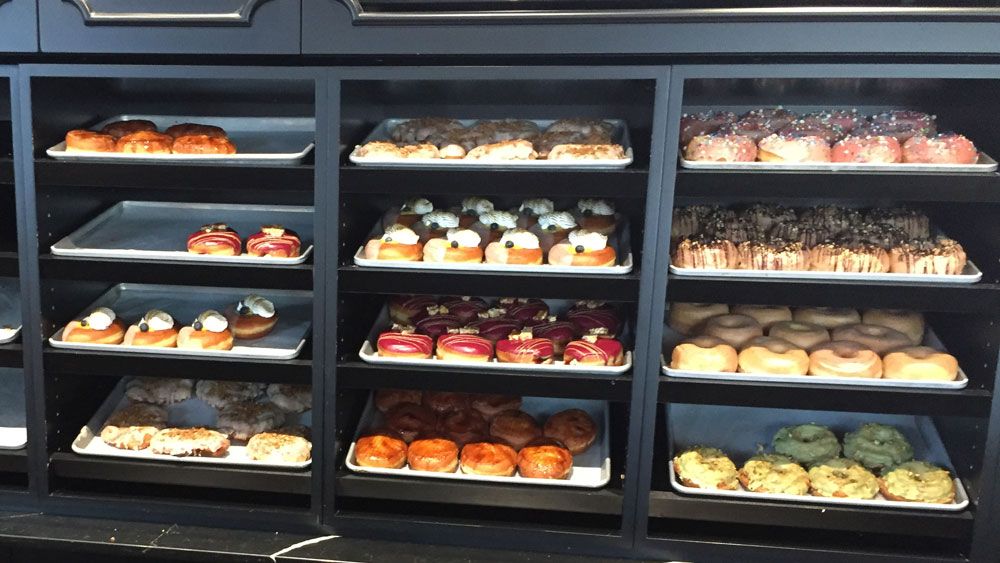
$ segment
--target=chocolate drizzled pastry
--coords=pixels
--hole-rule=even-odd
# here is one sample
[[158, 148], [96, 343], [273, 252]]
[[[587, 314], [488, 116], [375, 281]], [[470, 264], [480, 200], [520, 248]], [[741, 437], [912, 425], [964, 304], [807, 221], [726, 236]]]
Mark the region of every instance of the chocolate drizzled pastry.
[[729, 240], [705, 234], [697, 234], [683, 239], [679, 242], [672, 256], [673, 265], [680, 268], [715, 269], [736, 269], [739, 263], [737, 249], [734, 243]]
[[688, 206], [675, 208], [672, 215], [671, 238], [676, 239], [686, 237], [699, 232], [703, 229], [706, 218], [720, 210], [717, 206], [701, 205]]
[[903, 231], [908, 239], [926, 239], [930, 237], [930, 222], [928, 216], [920, 211], [903, 207], [899, 208], [874, 208], [868, 211], [865, 216], [865, 221], [869, 223], [886, 224], [897, 228]]
[[710, 222], [705, 225], [704, 231], [708, 234], [721, 238], [727, 239], [737, 244], [750, 240], [760, 240], [764, 238], [765, 234], [752, 220], [742, 217], [733, 217], [732, 219], [720, 220]]
[[784, 223], [793, 222], [797, 221], [797, 215], [793, 209], [778, 205], [758, 203], [750, 206], [743, 212], [743, 216], [753, 222], [761, 232], [768, 232], [776, 225]]
[[898, 273], [939, 274], [954, 275], [959, 274], [964, 270], [967, 260], [967, 255], [963, 248], [956, 240], [942, 237], [932, 240], [910, 240], [891, 250], [891, 272]]
[[815, 271], [862, 273], [884, 273], [890, 271], [889, 253], [879, 245], [861, 242], [833, 241], [828, 241], [811, 248], [809, 259], [809, 269]]
[[767, 241], [746, 241], [738, 246], [739, 269], [799, 271], [807, 270], [809, 266], [808, 259], [809, 253], [803, 244], [797, 241], [791, 242], [779, 239], [775, 239]]
[[773, 238], [799, 242], [803, 243], [806, 248], [811, 248], [820, 243], [832, 238], [833, 234], [825, 228], [805, 223], [795, 222], [784, 222], [774, 225], [769, 234]]

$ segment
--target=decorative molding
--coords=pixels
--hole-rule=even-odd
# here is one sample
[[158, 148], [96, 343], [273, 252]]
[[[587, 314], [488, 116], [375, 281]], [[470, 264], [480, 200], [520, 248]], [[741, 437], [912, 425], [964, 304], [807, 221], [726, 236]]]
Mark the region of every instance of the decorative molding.
[[[81, 12], [85, 25], [168, 25], [191, 26], [210, 25], [250, 27], [253, 13], [258, 6], [269, 0], [177, 0], [63, 0], [74, 5]], [[208, 9], [206, 5], [215, 7]]]

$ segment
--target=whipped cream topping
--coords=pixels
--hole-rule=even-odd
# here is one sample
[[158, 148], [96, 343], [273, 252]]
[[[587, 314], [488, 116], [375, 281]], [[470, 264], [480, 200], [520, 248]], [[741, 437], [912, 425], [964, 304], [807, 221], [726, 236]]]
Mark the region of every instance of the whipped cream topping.
[[499, 227], [505, 229], [511, 229], [516, 226], [517, 218], [514, 214], [504, 211], [489, 211], [479, 215], [479, 222], [484, 225], [492, 227], [495, 223]]
[[144, 315], [139, 324], [140, 330], [147, 331], [159, 331], [172, 329], [174, 325], [174, 320], [171, 315], [161, 310], [154, 310], [149, 311]]
[[408, 212], [418, 214], [426, 214], [432, 212], [434, 208], [433, 204], [426, 198], [419, 197], [408, 200], [401, 206], [400, 211], [403, 212]]
[[539, 241], [536, 235], [523, 229], [516, 228], [507, 230], [502, 236], [500, 240], [500, 244], [509, 248], [514, 247], [528, 249], [535, 249], [539, 248]]
[[251, 294], [244, 298], [237, 306], [237, 311], [242, 314], [251, 314], [266, 318], [270, 318], [274, 316], [275, 310], [273, 303], [261, 296], [255, 294]]
[[110, 327], [116, 318], [115, 312], [108, 308], [104, 307], [95, 308], [88, 316], [81, 320], [81, 325], [97, 330], [104, 330]]
[[582, 199], [578, 201], [577, 206], [580, 211], [584, 213], [590, 212], [593, 215], [614, 215], [615, 211], [614, 205], [605, 200], [595, 199]]
[[207, 310], [199, 315], [191, 325], [196, 330], [204, 330], [216, 333], [220, 333], [226, 330], [229, 326], [226, 318], [218, 312], [214, 310]]
[[384, 242], [393, 242], [398, 244], [411, 245], [419, 243], [419, 236], [411, 229], [401, 224], [396, 223], [386, 228], [384, 233], [380, 239]]
[[424, 215], [421, 219], [422, 223], [426, 226], [437, 229], [450, 228], [454, 228], [459, 226], [459, 219], [457, 215], [447, 211], [442, 211], [433, 211]]
[[465, 247], [469, 248], [477, 246], [481, 243], [481, 238], [479, 234], [469, 229], [462, 229], [450, 228], [445, 235], [449, 243], [457, 243], [459, 247]]
[[553, 230], [569, 230], [575, 228], [577, 225], [575, 218], [568, 212], [552, 212], [541, 215], [538, 220], [538, 224], [543, 229], [549, 230], [551, 226]]
[[554, 204], [552, 200], [545, 198], [532, 198], [523, 201], [519, 208], [519, 212], [523, 213], [527, 211], [534, 215], [541, 215], [553, 212], [554, 210]]
[[478, 197], [469, 197], [462, 200], [461, 206], [462, 206], [463, 213], [479, 215], [494, 210], [494, 204], [490, 201], [484, 198]]
[[607, 246], [607, 236], [602, 234], [584, 229], [578, 229], [569, 233], [568, 238], [569, 244], [577, 250], [582, 247], [584, 252], [590, 252], [602, 250]]

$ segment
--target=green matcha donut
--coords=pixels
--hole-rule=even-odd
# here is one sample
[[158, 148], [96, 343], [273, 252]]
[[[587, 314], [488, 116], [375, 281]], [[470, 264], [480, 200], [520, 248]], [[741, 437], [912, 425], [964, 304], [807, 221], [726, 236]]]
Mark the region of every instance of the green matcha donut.
[[808, 465], [831, 458], [836, 457], [840, 454], [841, 448], [836, 436], [828, 428], [814, 424], [801, 424], [803, 425], [785, 427], [780, 429], [773, 438], [772, 443], [775, 452], [788, 456], [800, 463]]
[[854, 432], [850, 432], [845, 435], [844, 446], [844, 452], [846, 456], [857, 461], [872, 470], [879, 470], [889, 467], [893, 467], [913, 459], [914, 454], [912, 446], [908, 441], [896, 428], [875, 423], [867, 423]]

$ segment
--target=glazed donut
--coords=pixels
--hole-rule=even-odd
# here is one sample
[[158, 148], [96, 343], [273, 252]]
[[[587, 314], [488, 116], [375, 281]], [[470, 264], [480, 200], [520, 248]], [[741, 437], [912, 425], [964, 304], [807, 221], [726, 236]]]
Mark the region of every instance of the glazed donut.
[[231, 350], [234, 342], [234, 336], [231, 330], [228, 328], [218, 332], [204, 329], [196, 329], [191, 326], [185, 326], [178, 331], [176, 345], [179, 348], [207, 350]]
[[388, 313], [391, 321], [403, 325], [413, 325], [413, 323], [428, 315], [428, 307], [435, 307], [438, 305], [437, 300], [429, 296], [407, 295], [393, 295], [388, 302]]
[[490, 422], [489, 433], [492, 437], [502, 440], [515, 449], [519, 450], [532, 440], [542, 436], [542, 430], [534, 417], [520, 410], [512, 409], [497, 413]]
[[972, 141], [961, 135], [950, 133], [952, 134], [940, 134], [933, 137], [918, 135], [907, 140], [903, 145], [903, 161], [909, 163], [958, 164], [974, 164], [978, 161], [979, 153]]
[[301, 241], [297, 233], [280, 225], [262, 225], [260, 231], [248, 237], [246, 241], [246, 249], [249, 256], [261, 257], [268, 256], [282, 258], [292, 258], [300, 256]]
[[411, 470], [451, 473], [457, 471], [459, 449], [457, 444], [453, 441], [445, 438], [432, 437], [414, 439], [407, 449], [406, 460]]
[[[871, 121], [873, 125], [889, 129], [894, 129], [911, 131], [911, 134], [931, 135], [935, 134], [936, 130], [935, 116], [923, 112], [912, 110], [891, 110], [871, 116]], [[901, 142], [906, 139], [900, 139]]]
[[473, 441], [481, 440], [487, 435], [489, 428], [487, 421], [478, 411], [470, 409], [455, 410], [442, 415], [439, 424], [439, 430], [460, 446]]
[[443, 335], [438, 338], [436, 348], [436, 357], [440, 360], [467, 362], [487, 362], [493, 357], [493, 342], [476, 334], [465, 334], [457, 333]]
[[738, 365], [737, 351], [731, 346], [720, 339], [711, 336], [703, 335], [686, 340], [676, 346], [672, 350], [670, 368], [678, 370], [708, 372], [736, 372]]
[[683, 114], [680, 121], [680, 130], [679, 141], [682, 148], [686, 146], [694, 137], [709, 134], [728, 124], [733, 123], [737, 119], [734, 113], [727, 111], [716, 111], [691, 114]]
[[746, 373], [781, 375], [806, 375], [809, 365], [809, 357], [805, 351], [786, 341], [771, 337], [761, 336], [750, 340], [738, 355], [739, 373]]
[[671, 302], [669, 308], [668, 324], [671, 328], [681, 334], [687, 336], [695, 333], [701, 323], [712, 317], [729, 314], [730, 310], [728, 305], [715, 303], [695, 303]]
[[828, 124], [839, 128], [845, 133], [849, 133], [861, 125], [864, 119], [859, 113], [857, 109], [846, 109], [817, 112], [804, 116], [803, 119], [808, 121], [813, 120], [817, 120], [821, 123]]
[[748, 119], [761, 120], [770, 123], [772, 128], [779, 129], [784, 127], [800, 117], [796, 113], [779, 106], [772, 108], [758, 108], [747, 112], [742, 115], [740, 119]]
[[803, 424], [799, 425], [784, 427], [778, 430], [772, 439], [772, 446], [775, 452], [787, 456], [804, 465], [811, 465], [819, 461], [839, 456], [841, 449], [840, 443], [834, 433], [825, 427], [814, 424]]
[[894, 427], [875, 423], [868, 423], [863, 425], [856, 431], [847, 433], [844, 438], [844, 453], [845, 457], [855, 460], [871, 470], [877, 470], [896, 466], [913, 458], [914, 452], [912, 446], [903, 434]]
[[408, 227], [397, 223], [386, 228], [381, 236], [367, 242], [364, 249], [364, 254], [367, 259], [410, 261], [421, 261], [423, 254], [423, 245], [414, 231]]
[[376, 431], [358, 439], [355, 445], [355, 461], [359, 466], [399, 469], [407, 463], [407, 443], [390, 431]]
[[196, 135], [200, 135], [223, 138], [227, 137], [227, 133], [221, 128], [216, 126], [191, 123], [184, 123], [171, 126], [166, 129], [165, 134], [175, 138]]
[[69, 322], [64, 329], [61, 337], [64, 342], [71, 342], [105, 344], [121, 344], [127, 331], [123, 322], [117, 318], [114, 312], [107, 308], [97, 308], [81, 319]]
[[172, 327], [167, 329], [159, 330], [141, 330], [140, 325], [131, 325], [127, 330], [124, 338], [122, 344], [128, 346], [136, 346], [165, 347], [172, 348], [177, 346], [178, 329]]
[[588, 231], [607, 236], [615, 232], [617, 225], [617, 218], [614, 203], [601, 199], [580, 199], [577, 203], [577, 208], [575, 214], [575, 219], [581, 230]]
[[438, 417], [436, 413], [426, 406], [409, 403], [400, 403], [389, 409], [384, 415], [385, 422], [389, 429], [398, 433], [403, 440], [409, 444], [417, 435], [435, 430], [438, 422]]
[[172, 146], [172, 150], [174, 154], [234, 154], [238, 151], [236, 147], [227, 137], [221, 137], [205, 135], [187, 135], [174, 138]]
[[460, 230], [454, 229], [449, 229], [444, 238], [432, 238], [426, 241], [423, 250], [423, 261], [441, 263], [445, 262], [452, 263], [482, 263], [484, 256], [483, 249], [479, 246], [480, 238], [475, 232], [467, 229]]
[[813, 496], [843, 498], [864, 499], [873, 499], [879, 491], [878, 483], [875, 475], [853, 460], [841, 458], [834, 458], [824, 461], [809, 469], [808, 475], [810, 480], [810, 492]]
[[157, 127], [152, 121], [144, 120], [126, 120], [109, 123], [102, 128], [101, 133], [112, 136], [116, 139], [138, 132], [157, 132]]
[[443, 414], [456, 411], [463, 411], [469, 408], [471, 404], [471, 395], [461, 392], [437, 391], [427, 391], [423, 393], [422, 404], [438, 414]]
[[569, 409], [552, 415], [547, 419], [543, 427], [543, 436], [553, 438], [563, 443], [573, 455], [578, 455], [586, 451], [593, 443], [597, 436], [598, 426], [588, 413], [580, 409]]
[[759, 141], [775, 132], [775, 127], [773, 123], [765, 119], [745, 118], [728, 125], [725, 125], [716, 132], [716, 136], [726, 136], [733, 135], [748, 138], [756, 145]]
[[859, 323], [836, 328], [831, 331], [831, 340], [845, 340], [859, 343], [879, 355], [883, 355], [895, 349], [912, 345], [911, 339], [904, 334], [894, 329], [882, 326]]
[[768, 336], [785, 340], [804, 350], [810, 350], [816, 346], [830, 341], [830, 337], [829, 332], [824, 328], [818, 325], [810, 323], [795, 321], [784, 321], [773, 324], [768, 332]]
[[687, 145], [684, 152], [685, 160], [696, 161], [733, 162], [752, 162], [757, 158], [758, 150], [755, 142], [750, 137], [732, 134], [721, 134], [717, 135], [705, 135], [695, 136]]
[[380, 356], [389, 357], [427, 359], [431, 358], [433, 350], [433, 340], [429, 335], [391, 331], [381, 333], [377, 340], [377, 349]]
[[242, 251], [242, 242], [237, 232], [224, 223], [214, 223], [204, 225], [197, 231], [189, 235], [187, 241], [187, 251], [191, 253], [221, 256], [239, 256]]
[[420, 319], [414, 323], [414, 328], [417, 333], [430, 336], [433, 340], [445, 335], [450, 331], [457, 330], [462, 326], [462, 321], [455, 315], [451, 315], [450, 312], [446, 313], [440, 308], [428, 308], [430, 315]]
[[572, 309], [566, 313], [566, 319], [573, 324], [579, 334], [587, 334], [595, 331], [605, 331], [608, 336], [613, 337], [617, 336], [621, 326], [621, 319], [619, 314], [615, 309], [610, 307], [592, 308], [585, 307]]
[[398, 404], [408, 403], [418, 405], [422, 403], [422, 391], [418, 390], [404, 389], [377, 389], [374, 394], [374, 404], [379, 412], [386, 413]]
[[250, 340], [264, 337], [272, 331], [278, 320], [278, 315], [275, 314], [270, 317], [265, 317], [255, 314], [250, 313], [242, 314], [231, 308], [226, 310], [226, 316], [236, 339]]
[[779, 137], [798, 138], [819, 138], [827, 145], [831, 145], [842, 137], [844, 133], [840, 127], [828, 121], [814, 115], [810, 116], [806, 116], [794, 121], [779, 129], [776, 133]]
[[832, 148], [831, 157], [831, 162], [852, 163], [901, 163], [903, 158], [902, 148], [898, 140], [891, 136], [879, 135], [867, 135], [865, 136], [849, 136], [836, 143]]
[[117, 140], [115, 150], [118, 152], [136, 154], [172, 154], [173, 139], [166, 135], [152, 131], [140, 131], [138, 132], [129, 134], [122, 137]]
[[829, 162], [831, 158], [831, 148], [827, 141], [818, 136], [794, 136], [773, 134], [759, 141], [758, 159], [763, 162]]
[[717, 448], [705, 447], [697, 447], [685, 451], [675, 456], [672, 462], [674, 470], [679, 481], [685, 486], [697, 488], [729, 490], [739, 490], [738, 472], [735, 465], [727, 455]]
[[115, 139], [110, 135], [86, 130], [70, 130], [65, 137], [65, 152], [116, 152], [116, 147]]
[[521, 322], [526, 323], [530, 321], [539, 321], [547, 319], [550, 311], [548, 306], [545, 302], [538, 299], [512, 298], [501, 298], [498, 302], [499, 306], [507, 311], [506, 316]]
[[809, 488], [809, 479], [808, 474], [803, 467], [787, 456], [772, 454], [759, 454], [750, 458], [739, 471], [738, 479], [746, 490], [751, 492], [802, 495], [808, 494]]
[[473, 442], [462, 446], [460, 457], [460, 465], [462, 472], [467, 474], [510, 477], [514, 475], [517, 468], [517, 452], [506, 444], [491, 442]]
[[958, 363], [955, 357], [949, 354], [937, 351], [933, 348], [924, 346], [917, 346], [897, 349], [883, 358], [883, 378], [888, 379], [935, 381], [952, 381], [956, 379], [958, 374]]
[[955, 496], [955, 489], [954, 482], [948, 470], [920, 461], [911, 461], [902, 464], [888, 472], [878, 479], [880, 491], [887, 500], [947, 504], [954, 502]]
[[856, 342], [843, 340], [836, 340], [816, 346], [809, 355], [809, 375], [816, 376], [826, 376], [868, 378], [882, 378], [883, 368], [881, 357], [862, 344]]
[[486, 246], [485, 253], [486, 263], [497, 264], [519, 264], [538, 265], [543, 263], [543, 253], [538, 238], [535, 234], [520, 228], [513, 228], [505, 231], [501, 236], [499, 241], [491, 242]]
[[479, 313], [487, 311], [489, 307], [485, 300], [477, 297], [462, 296], [460, 297], [446, 297], [441, 300], [441, 305], [447, 309], [449, 314], [458, 317], [462, 323], [467, 323], [472, 322], [478, 318]]
[[748, 341], [756, 337], [763, 336], [763, 330], [759, 323], [751, 317], [744, 315], [727, 314], [715, 316], [704, 321], [701, 331], [702, 334], [717, 337], [737, 349], [741, 349]]
[[813, 308], [801, 308], [793, 311], [793, 320], [800, 322], [818, 325], [828, 330], [842, 326], [861, 322], [861, 317], [857, 310], [846, 308], [822, 307], [815, 307]]
[[552, 321], [533, 326], [532, 331], [533, 336], [550, 340], [553, 344], [554, 353], [557, 355], [563, 354], [567, 345], [577, 337], [578, 331], [575, 324], [566, 321]]
[[540, 438], [532, 441], [518, 451], [517, 463], [520, 476], [527, 478], [552, 479], [568, 479], [573, 466], [573, 457], [569, 450], [557, 440], [544, 438]]
[[914, 345], [920, 345], [923, 341], [925, 326], [923, 315], [919, 312], [894, 309], [870, 309], [863, 312], [862, 319], [863, 324], [887, 327], [898, 331], [906, 335]]
[[490, 394], [481, 394], [472, 396], [471, 407], [481, 413], [487, 421], [492, 421], [499, 414], [508, 410], [516, 410], [520, 409], [522, 402], [522, 397], [514, 395]]
[[787, 306], [767, 305], [745, 305], [734, 305], [730, 311], [734, 314], [739, 314], [751, 317], [757, 321], [761, 326], [765, 330], [769, 329], [774, 323], [793, 320], [791, 310]]
[[528, 330], [518, 334], [513, 334], [507, 339], [497, 340], [496, 345], [496, 357], [499, 362], [512, 363], [547, 364], [553, 363], [554, 349], [552, 341], [546, 338], [531, 338], [532, 331]]
[[581, 340], [575, 340], [568, 343], [563, 351], [563, 363], [567, 365], [574, 365], [579, 364], [590, 365], [619, 366], [624, 363], [624, 351], [621, 342], [611, 338], [586, 336]]

